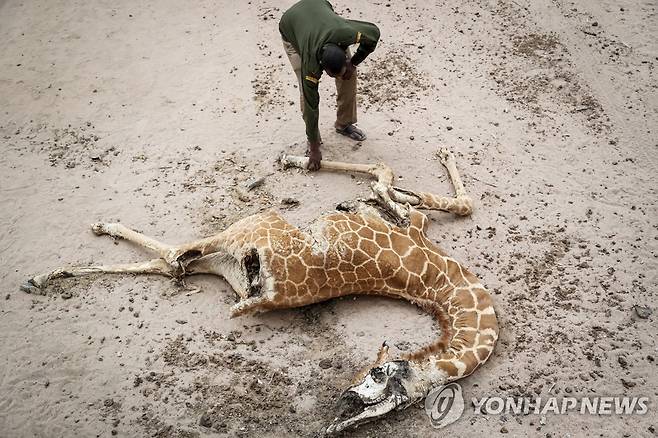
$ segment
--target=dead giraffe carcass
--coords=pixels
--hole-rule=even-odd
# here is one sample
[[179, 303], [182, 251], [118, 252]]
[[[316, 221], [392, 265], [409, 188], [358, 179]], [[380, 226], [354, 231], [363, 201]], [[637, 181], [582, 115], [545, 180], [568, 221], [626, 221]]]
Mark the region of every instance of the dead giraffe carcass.
[[[490, 295], [473, 274], [426, 238], [427, 218], [419, 209], [442, 210], [465, 216], [472, 212], [472, 202], [466, 194], [451, 153], [443, 148], [438, 155], [448, 172], [456, 193], [454, 197], [442, 197], [429, 193], [406, 190], [393, 186], [393, 172], [386, 164], [368, 165], [323, 161], [322, 169], [368, 173], [378, 178], [372, 183], [370, 199], [341, 203], [335, 212], [322, 216], [306, 229], [302, 230], [290, 224], [274, 210], [246, 217], [214, 236], [181, 245], [167, 245], [117, 223], [99, 223], [92, 226], [94, 232], [128, 240], [153, 251], [158, 257], [142, 263], [63, 268], [33, 277], [21, 288], [28, 292], [38, 292], [54, 279], [98, 273], [159, 274], [178, 278], [194, 274], [213, 274], [223, 277], [237, 293], [240, 301], [231, 308], [231, 315], [303, 306], [349, 294], [367, 294], [406, 299], [429, 310], [439, 321], [443, 331], [437, 341], [419, 351], [394, 359], [388, 358], [388, 347], [382, 347], [374, 364], [360, 374], [340, 399], [340, 413], [326, 431], [335, 433], [381, 416], [395, 409], [402, 409], [424, 398], [433, 387], [467, 376], [488, 359], [498, 338], [497, 320]], [[307, 158], [284, 156], [280, 159], [284, 165], [305, 168]]]

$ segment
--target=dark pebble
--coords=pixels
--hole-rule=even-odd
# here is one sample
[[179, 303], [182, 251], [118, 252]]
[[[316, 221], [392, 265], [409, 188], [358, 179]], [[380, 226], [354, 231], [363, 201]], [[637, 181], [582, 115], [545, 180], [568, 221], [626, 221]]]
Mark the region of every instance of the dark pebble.
[[633, 307], [634, 311], [637, 316], [642, 319], [647, 319], [652, 313], [652, 311], [648, 306], [636, 305], [634, 306]]
[[210, 416], [206, 411], [205, 413], [201, 415], [199, 422], [200, 425], [204, 427], [208, 428], [212, 427], [212, 421]]

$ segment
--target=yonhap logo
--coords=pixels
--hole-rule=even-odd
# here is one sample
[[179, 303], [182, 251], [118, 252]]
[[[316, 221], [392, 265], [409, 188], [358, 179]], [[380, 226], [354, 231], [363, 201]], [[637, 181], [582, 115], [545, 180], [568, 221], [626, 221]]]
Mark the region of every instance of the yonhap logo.
[[464, 402], [460, 386], [456, 383], [452, 383], [444, 386], [439, 386], [430, 391], [425, 400], [425, 410], [434, 428], [443, 428], [453, 423], [459, 419], [463, 413], [464, 409]]

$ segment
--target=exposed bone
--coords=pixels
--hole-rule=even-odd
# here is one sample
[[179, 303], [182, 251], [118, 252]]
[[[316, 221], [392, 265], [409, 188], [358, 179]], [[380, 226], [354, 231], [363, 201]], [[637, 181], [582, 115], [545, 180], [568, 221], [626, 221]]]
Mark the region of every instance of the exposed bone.
[[[378, 181], [388, 186], [393, 185], [394, 175], [392, 169], [384, 163], [372, 164], [361, 164], [340, 162], [336, 161], [324, 160], [321, 163], [321, 169], [325, 170], [363, 173], [371, 175], [378, 179]], [[284, 168], [294, 167], [306, 169], [308, 164], [308, 157], [297, 156], [284, 154], [278, 159]]]
[[[391, 212], [401, 221], [405, 220], [409, 213], [407, 204], [419, 209], [447, 211], [459, 215], [470, 215], [472, 211], [472, 200], [467, 196], [456, 166], [456, 161], [454, 156], [447, 148], [443, 148], [436, 154], [440, 161], [446, 168], [455, 191], [455, 197], [441, 196], [426, 192], [414, 191], [393, 186], [394, 180], [393, 170], [387, 165], [383, 163], [373, 164], [359, 164], [325, 160], [321, 162], [321, 170], [352, 172], [371, 175], [378, 180], [371, 184], [372, 198], [376, 200], [384, 207]], [[308, 164], [308, 158], [283, 154], [279, 159], [284, 168], [293, 167], [305, 169]]]
[[174, 277], [178, 274], [179, 270], [174, 267], [163, 259], [159, 258], [144, 262], [110, 265], [102, 265], [83, 267], [60, 268], [47, 273], [35, 276], [21, 286], [21, 290], [30, 293], [38, 293], [38, 290], [46, 287], [50, 281], [57, 279], [83, 276], [93, 274], [104, 273], [123, 274], [127, 273], [142, 274], [156, 274]]

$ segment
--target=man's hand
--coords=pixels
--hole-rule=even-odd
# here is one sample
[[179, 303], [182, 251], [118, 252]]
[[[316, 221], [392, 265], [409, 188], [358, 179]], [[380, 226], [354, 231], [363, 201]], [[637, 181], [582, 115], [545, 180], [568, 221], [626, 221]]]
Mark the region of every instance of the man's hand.
[[355, 72], [357, 67], [352, 64], [351, 60], [347, 60], [346, 67], [344, 74], [342, 75], [342, 79], [345, 80], [349, 80]]
[[314, 143], [310, 143], [308, 153], [309, 161], [307, 166], [308, 170], [312, 171], [316, 171], [320, 168], [320, 164], [322, 159], [322, 155], [320, 151], [320, 142], [316, 142]]

